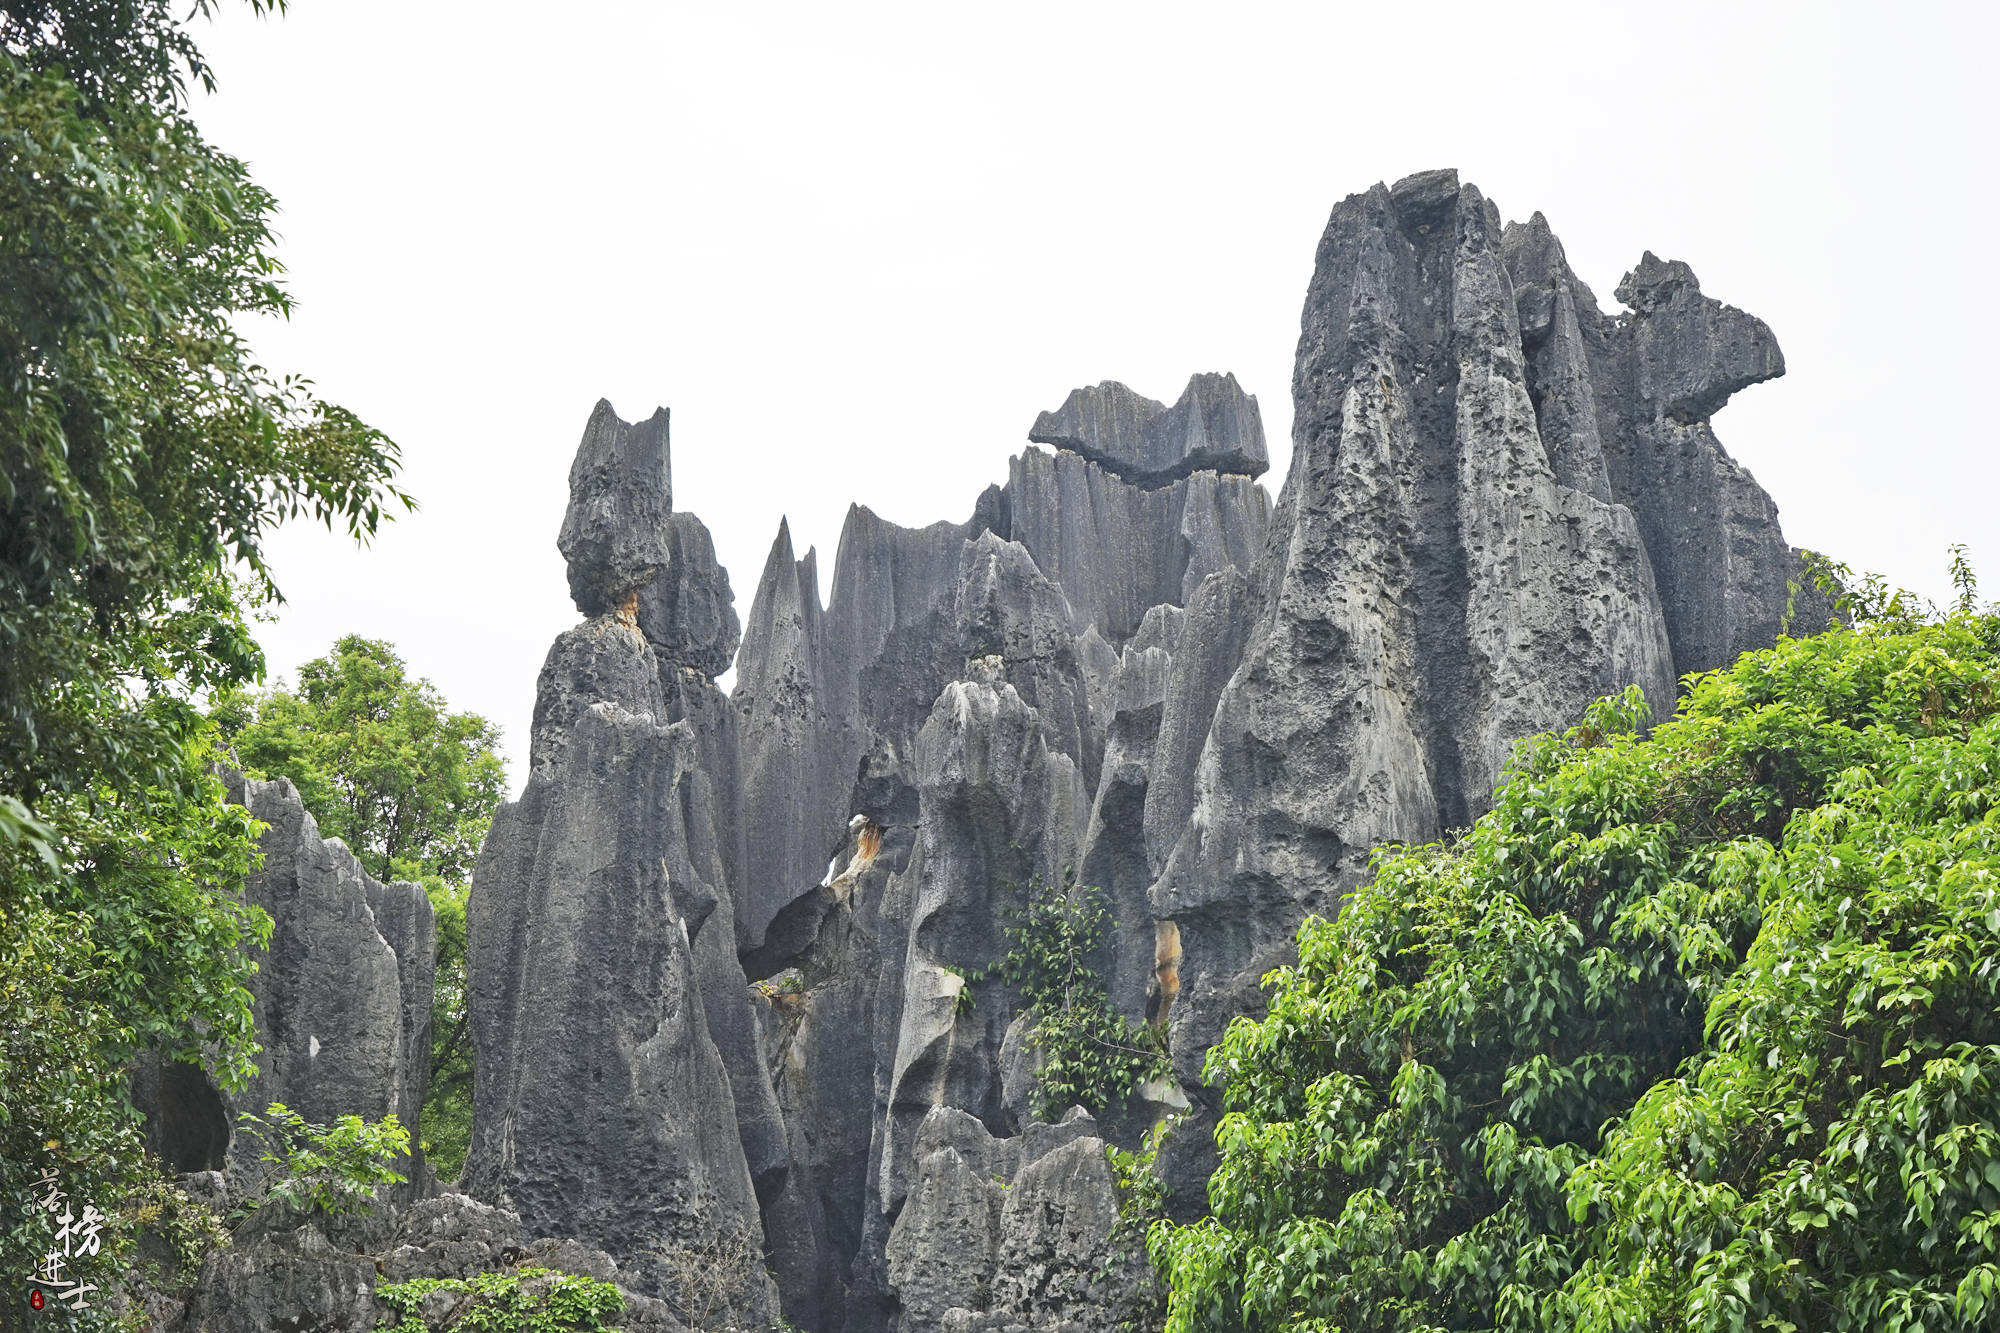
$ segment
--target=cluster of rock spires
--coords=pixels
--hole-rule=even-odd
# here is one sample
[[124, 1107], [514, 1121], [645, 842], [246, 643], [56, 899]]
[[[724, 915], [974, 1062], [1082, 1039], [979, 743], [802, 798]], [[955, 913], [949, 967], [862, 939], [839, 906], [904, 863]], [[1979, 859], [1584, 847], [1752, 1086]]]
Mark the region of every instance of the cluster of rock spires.
[[[1768, 496], [1719, 446], [1708, 420], [1737, 389], [1783, 373], [1768, 327], [1703, 295], [1686, 265], [1645, 257], [1617, 289], [1628, 313], [1604, 315], [1539, 214], [1517, 225], [1447, 170], [1352, 195], [1332, 211], [1305, 304], [1294, 384], [1294, 460], [1275, 508], [1256, 479], [1269, 465], [1257, 402], [1228, 375], [1196, 375], [1171, 407], [1112, 382], [1073, 391], [963, 522], [908, 529], [851, 508], [823, 606], [815, 553], [798, 556], [782, 523], [740, 632], [728, 578], [699, 519], [673, 510], [667, 412], [630, 426], [600, 402], [578, 449], [560, 542], [583, 623], [556, 640], [540, 676], [527, 789], [498, 815], [473, 879], [468, 973], [478, 1073], [472, 1151], [458, 1188], [378, 1225], [478, 1235], [495, 1256], [532, 1236], [628, 1286], [654, 1328], [689, 1315], [688, 1265], [735, 1266], [726, 1323], [839, 1331], [1109, 1327], [1143, 1316], [1145, 1286], [1104, 1151], [1177, 1114], [1159, 1161], [1175, 1213], [1202, 1209], [1215, 1101], [1201, 1059], [1231, 1017], [1259, 1010], [1258, 977], [1284, 959], [1304, 915], [1335, 912], [1381, 842], [1429, 840], [1484, 811], [1514, 739], [1573, 721], [1589, 701], [1636, 682], [1664, 712], [1677, 678], [1775, 640], [1796, 565]], [[241, 798], [273, 825], [259, 893], [281, 925], [259, 992], [268, 1068], [251, 1100], [417, 1119], [428, 1004], [428, 906], [406, 886], [378, 886], [314, 830], [283, 784], [246, 784]], [[1116, 921], [1101, 967], [1116, 1008], [1168, 1032], [1174, 1072], [1104, 1113], [1040, 1125], [1029, 1109], [1037, 1059], [1019, 997], [992, 968], [1026, 902], [1075, 882], [1103, 888]], [[226, 1124], [160, 1114], [190, 1170], [228, 1157]]]

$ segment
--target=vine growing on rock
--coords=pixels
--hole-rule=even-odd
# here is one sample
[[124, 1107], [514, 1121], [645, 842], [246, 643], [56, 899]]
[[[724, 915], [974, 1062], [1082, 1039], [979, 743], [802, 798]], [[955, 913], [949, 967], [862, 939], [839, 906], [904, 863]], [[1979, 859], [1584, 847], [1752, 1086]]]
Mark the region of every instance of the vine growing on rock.
[[2000, 747], [2000, 613], [1978, 607], [1961, 561], [1959, 603], [1943, 614], [1865, 586], [1842, 609], [1856, 624], [1746, 655], [1732, 668], [1692, 678], [1676, 717], [1646, 736], [1632, 694], [1598, 703], [1575, 730], [1523, 744], [1492, 812], [1458, 841], [1385, 852], [1336, 920], [1305, 923], [1297, 966], [1272, 973], [1268, 1016], [1235, 1021], [1208, 1061], [1226, 1096], [1208, 1219], [1151, 1229], [1150, 1252], [1172, 1291], [1168, 1330], [1447, 1330], [1976, 1330], [2000, 1320]]
[[1163, 1034], [1149, 1026], [1128, 1018], [1113, 1007], [1104, 982], [1089, 960], [1102, 948], [1110, 919], [1102, 889], [1072, 885], [1064, 893], [1032, 894], [1025, 914], [1005, 932], [1010, 949], [994, 969], [1019, 991], [1033, 1023], [1031, 1041], [1038, 1058], [1037, 1079], [1030, 1098], [1035, 1115], [1052, 1123], [1073, 1105], [1096, 1113], [1116, 1103], [1141, 1083], [1168, 1070]]

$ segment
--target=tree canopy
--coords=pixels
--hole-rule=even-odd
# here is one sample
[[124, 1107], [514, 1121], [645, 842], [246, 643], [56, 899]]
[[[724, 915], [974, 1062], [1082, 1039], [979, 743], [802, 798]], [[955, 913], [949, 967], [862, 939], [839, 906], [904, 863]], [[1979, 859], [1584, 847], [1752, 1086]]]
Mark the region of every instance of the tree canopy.
[[1234, 1023], [1207, 1066], [1226, 1086], [1210, 1218], [1154, 1228], [1150, 1248], [1171, 1289], [1170, 1329], [1515, 1330], [1973, 1330], [2000, 1318], [2000, 614], [1975, 608], [1968, 575], [1951, 614], [1922, 617], [1905, 598], [1864, 598], [1860, 626], [1792, 640], [1691, 681], [1675, 718], [1643, 736], [1638, 698], [1605, 700], [1573, 731], [1524, 744], [1492, 812], [1461, 838], [1385, 852], [1335, 920], [1304, 925], [1297, 966], [1272, 974], [1268, 1016]]
[[[254, 1055], [243, 946], [269, 928], [235, 896], [254, 852], [254, 823], [222, 802], [201, 696], [258, 679], [264, 663], [246, 624], [246, 608], [276, 595], [262, 549], [274, 524], [302, 514], [364, 538], [407, 499], [392, 484], [396, 447], [351, 414], [257, 364], [238, 330], [242, 317], [289, 313], [269, 228], [275, 205], [238, 160], [207, 145], [188, 114], [188, 85], [210, 82], [197, 48], [165, 0], [28, 0], [0, 9], [0, 1269], [19, 1276], [38, 1268], [52, 1236], [50, 1214], [29, 1204], [42, 1173], [54, 1172], [69, 1199], [112, 1211], [147, 1173], [120, 1073], [141, 1045], [188, 1057], [205, 1047], [224, 1080], [241, 1079]], [[132, 1230], [114, 1225], [101, 1252], [69, 1272], [110, 1291]], [[13, 1314], [27, 1289], [10, 1277], [0, 1308]]]
[[338, 836], [382, 879], [433, 876], [457, 883], [467, 879], [506, 783], [497, 727], [474, 713], [454, 713], [428, 681], [409, 679], [404, 663], [388, 643], [349, 634], [338, 641], [329, 655], [304, 664], [296, 690], [237, 691], [218, 700], [213, 713], [246, 772], [292, 779], [325, 835]]

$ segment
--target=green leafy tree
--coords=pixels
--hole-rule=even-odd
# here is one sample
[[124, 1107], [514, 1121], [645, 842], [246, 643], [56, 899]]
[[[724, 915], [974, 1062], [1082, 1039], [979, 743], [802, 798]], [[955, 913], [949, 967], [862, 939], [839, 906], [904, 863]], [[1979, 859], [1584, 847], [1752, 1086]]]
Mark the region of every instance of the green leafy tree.
[[428, 681], [409, 679], [404, 662], [387, 643], [349, 634], [338, 641], [330, 654], [302, 666], [297, 690], [238, 691], [219, 700], [213, 712], [246, 771], [292, 780], [325, 835], [339, 836], [378, 878], [433, 876], [455, 884], [468, 878], [493, 814], [505, 794], [504, 764], [498, 753], [499, 729], [475, 713], [454, 713]]
[[1962, 563], [1960, 601], [1946, 615], [1866, 586], [1842, 608], [1857, 624], [1779, 646], [1692, 681], [1675, 718], [1642, 737], [1637, 692], [1593, 706], [1580, 728], [1523, 745], [1493, 811], [1460, 840], [1385, 852], [1336, 920], [1306, 923], [1297, 966], [1272, 974], [1268, 1017], [1235, 1022], [1208, 1062], [1226, 1088], [1210, 1218], [1152, 1229], [1151, 1254], [1171, 1289], [1169, 1329], [1518, 1330], [1974, 1330], [2000, 1325], [2000, 750], [2000, 615], [1978, 609]]
[[467, 906], [470, 885], [450, 885], [433, 877], [423, 880], [436, 914], [436, 952], [432, 1059], [422, 1123], [425, 1158], [442, 1180], [457, 1178], [468, 1152], [472, 1125], [474, 1062], [467, 1002]]
[[[225, 1081], [241, 1080], [252, 1054], [244, 949], [269, 927], [234, 901], [254, 846], [252, 822], [224, 806], [199, 697], [256, 679], [263, 668], [245, 610], [276, 594], [261, 552], [274, 524], [304, 514], [365, 538], [404, 497], [391, 484], [395, 446], [347, 412], [257, 365], [237, 331], [243, 318], [289, 311], [268, 229], [274, 206], [240, 162], [206, 144], [187, 112], [189, 84], [208, 85], [210, 73], [167, 0], [23, 0], [0, 9], [0, 1273], [0, 1322], [26, 1316], [23, 1275], [38, 1267], [55, 1233], [37, 1185], [51, 1171], [66, 1198], [114, 1214], [150, 1177], [119, 1075], [131, 1052], [147, 1044], [186, 1056], [207, 1045]], [[132, 1228], [112, 1225], [95, 1255], [70, 1270], [108, 1293], [131, 1246]]]
[[331, 654], [303, 666], [297, 690], [236, 691], [217, 700], [213, 713], [242, 767], [253, 775], [290, 778], [325, 834], [339, 836], [380, 879], [413, 879], [424, 885], [436, 912], [437, 932], [432, 1062], [423, 1121], [423, 1149], [441, 1177], [455, 1177], [469, 1144], [473, 1066], [465, 999], [466, 903], [470, 873], [506, 784], [497, 728], [476, 714], [454, 712], [427, 680], [412, 680], [390, 644], [351, 635], [338, 640]]

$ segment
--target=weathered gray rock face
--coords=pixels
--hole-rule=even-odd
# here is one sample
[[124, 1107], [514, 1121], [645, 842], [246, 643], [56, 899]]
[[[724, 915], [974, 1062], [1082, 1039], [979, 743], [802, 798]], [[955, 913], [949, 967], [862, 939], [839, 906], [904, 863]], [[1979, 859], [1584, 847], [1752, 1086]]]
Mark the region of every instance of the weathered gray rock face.
[[1108, 690], [1105, 753], [1083, 844], [1079, 882], [1102, 889], [1109, 896], [1113, 938], [1101, 969], [1113, 1001], [1122, 1011], [1156, 1017], [1162, 1008], [1153, 956], [1157, 930], [1146, 894], [1156, 871], [1147, 854], [1145, 811], [1159, 754], [1158, 741], [1174, 669], [1174, 655], [1182, 647], [1188, 615], [1179, 608], [1164, 603], [1153, 608], [1122, 654]]
[[[162, 1311], [161, 1333], [270, 1333], [369, 1333], [393, 1319], [395, 1313], [375, 1296], [378, 1285], [425, 1279], [463, 1279], [525, 1267], [590, 1277], [619, 1287], [625, 1306], [613, 1325], [630, 1333], [686, 1333], [672, 1305], [646, 1290], [657, 1285], [657, 1274], [624, 1268], [610, 1255], [569, 1240], [527, 1238], [517, 1215], [452, 1192], [418, 1202], [389, 1217], [305, 1219], [279, 1208], [240, 1226], [232, 1245], [210, 1255], [181, 1308]], [[428, 1298], [423, 1313], [433, 1326], [445, 1326], [463, 1314], [468, 1298], [443, 1290]], [[541, 1279], [528, 1279], [520, 1289], [532, 1298]]]
[[1077, 654], [1074, 618], [1061, 588], [1043, 575], [1022, 545], [1000, 539], [989, 531], [965, 545], [961, 557], [955, 610], [965, 661], [987, 664], [1016, 689], [1024, 701], [1037, 711], [1051, 745], [1078, 766], [1088, 784], [1094, 781], [1102, 744], [1092, 720], [1088, 686]]
[[1518, 296], [1530, 386], [1552, 462], [1583, 473], [1591, 494], [1627, 505], [1636, 517], [1660, 595], [1678, 673], [1720, 667], [1748, 649], [1769, 644], [1780, 630], [1788, 583], [1796, 568], [1768, 495], [1722, 448], [1708, 421], [1736, 391], [1784, 373], [1783, 356], [1766, 324], [1703, 295], [1689, 266], [1646, 254], [1615, 292], [1632, 310], [1624, 319], [1602, 315], [1589, 289], [1569, 269], [1562, 248], [1539, 213], [1505, 230], [1501, 251]]
[[692, 668], [711, 678], [728, 670], [742, 638], [727, 573], [716, 561], [712, 537], [703, 523], [692, 513], [676, 512], [666, 516], [667, 559], [654, 578], [640, 587], [636, 611], [638, 626], [663, 660]]
[[1119, 1236], [1119, 1196], [1104, 1142], [1089, 1115], [1074, 1109], [1060, 1126], [1034, 1125], [1017, 1138], [994, 1138], [977, 1118], [940, 1104], [927, 1114], [916, 1137], [913, 1183], [887, 1242], [889, 1281], [900, 1305], [902, 1329], [1115, 1329], [1146, 1313], [1153, 1283], [1133, 1238]]
[[[268, 949], [256, 952], [258, 971], [249, 984], [260, 1051], [257, 1074], [240, 1093], [224, 1093], [199, 1069], [144, 1058], [134, 1070], [134, 1102], [148, 1114], [148, 1141], [169, 1163], [184, 1171], [226, 1167], [244, 1191], [264, 1170], [256, 1137], [234, 1132], [239, 1112], [263, 1113], [271, 1102], [282, 1102], [317, 1124], [351, 1114], [374, 1120], [396, 1114], [417, 1144], [430, 1055], [435, 925], [429, 899], [416, 883], [380, 884], [338, 839], [323, 839], [289, 780], [254, 780], [226, 773], [228, 796], [269, 826], [260, 841], [264, 864], [245, 882], [244, 899], [271, 915], [273, 927]], [[421, 1150], [415, 1147], [396, 1197], [407, 1198], [422, 1190], [425, 1176]]]
[[741, 637], [727, 573], [714, 559], [712, 538], [697, 516], [683, 512], [668, 516], [670, 561], [640, 592], [635, 620], [653, 655], [664, 720], [687, 725], [694, 740], [694, 761], [681, 776], [678, 793], [690, 872], [717, 897], [717, 927], [694, 933], [695, 968], [708, 1027], [728, 1072], [745, 1159], [761, 1201], [781, 1187], [790, 1162], [782, 1116], [762, 1061], [761, 1040], [737, 949], [735, 896], [747, 854], [742, 816], [740, 742], [734, 707], [711, 677], [729, 667]]
[[1246, 569], [1263, 545], [1270, 516], [1263, 488], [1247, 476], [1200, 471], [1152, 489], [1138, 487], [1073, 452], [1029, 449], [1012, 459], [998, 534], [1021, 543], [1048, 577], [1061, 584], [1079, 618], [1116, 645], [1134, 633], [1151, 606], [1180, 605], [1205, 576], [1231, 565]]
[[[1260, 1009], [1255, 979], [1286, 956], [1301, 917], [1334, 912], [1380, 842], [1425, 840], [1484, 811], [1513, 739], [1572, 720], [1593, 697], [1638, 683], [1661, 712], [1672, 705], [1675, 668], [1704, 662], [1728, 639], [1732, 651], [1771, 640], [1776, 618], [1755, 625], [1731, 608], [1784, 600], [1783, 548], [1768, 502], [1718, 451], [1672, 446], [1688, 479], [1658, 486], [1667, 439], [1712, 442], [1703, 413], [1781, 364], [1763, 326], [1699, 299], [1684, 268], [1645, 263], [1626, 288], [1660, 313], [1638, 312], [1628, 327], [1603, 318], [1540, 222], [1503, 232], [1494, 206], [1450, 172], [1432, 172], [1346, 199], [1333, 210], [1306, 301], [1295, 381], [1295, 457], [1267, 545], [1250, 578], [1254, 610], [1247, 646], [1211, 713], [1187, 820], [1152, 892], [1156, 915], [1174, 921], [1180, 949], [1172, 1047], [1185, 1079], [1232, 1015]], [[1706, 570], [1712, 588], [1657, 581], [1654, 531], [1684, 545], [1693, 490], [1737, 498], [1694, 511], [1703, 544], [1749, 554]]]
[[685, 723], [663, 728], [651, 717], [602, 701], [582, 713], [559, 765], [535, 772], [521, 801], [503, 807], [476, 870], [468, 918], [472, 1016], [478, 1070], [473, 1143], [463, 1179], [472, 1194], [515, 1209], [533, 1233], [585, 1237], [614, 1250], [684, 1238], [705, 1228], [747, 1230], [755, 1225], [755, 1206], [724, 1065], [707, 1029], [689, 936], [716, 904], [688, 867], [678, 788], [695, 748]]
[[1013, 1173], [1010, 1161], [1004, 1174], [993, 1168], [1005, 1161], [991, 1136], [975, 1117], [938, 1105], [927, 1114], [915, 1148], [916, 1178], [887, 1245], [888, 1272], [908, 1320], [915, 1327], [939, 1327], [950, 1309], [984, 1310], [989, 1306], [998, 1254], [1005, 1189]]
[[619, 419], [608, 400], [600, 400], [589, 421], [570, 472], [570, 501], [562, 526], [558, 544], [568, 563], [571, 594], [582, 613], [593, 616], [616, 610], [636, 591], [670, 563], [672, 555], [668, 517], [672, 508], [668, 411], [662, 407], [647, 421], [634, 426]]
[[[730, 877], [742, 857], [734, 717], [706, 674], [733, 649], [736, 627], [726, 575], [714, 562], [708, 533], [692, 516], [665, 514], [664, 412], [657, 414], [659, 447], [599, 407], [579, 455], [564, 532], [574, 585], [609, 588], [606, 566], [636, 579], [611, 610], [558, 637], [539, 680], [530, 780], [520, 800], [501, 808], [477, 866], [468, 914], [469, 1000], [477, 1058], [473, 1142], [463, 1179], [472, 1194], [517, 1211], [531, 1235], [588, 1242], [635, 1264], [652, 1287], [674, 1298], [668, 1255], [761, 1246], [757, 1185], [775, 1193], [788, 1165], [784, 1134], [735, 948]], [[754, 1319], [768, 1313], [772, 1294], [760, 1264], [748, 1266], [728, 1313]], [[660, 561], [604, 557], [605, 544], [579, 546], [569, 538], [576, 529], [613, 534], [612, 551], [665, 553]]]
[[266, 1333], [274, 1328], [313, 1333], [365, 1333], [375, 1327], [382, 1311], [372, 1297], [377, 1273], [369, 1256], [332, 1244], [319, 1226], [308, 1223], [291, 1230], [242, 1240], [210, 1257], [187, 1305], [181, 1328], [202, 1333]]
[[[1249, 475], [1194, 471], [1147, 490], [1072, 451], [1027, 450], [1012, 466], [1009, 484], [983, 495], [967, 523], [903, 529], [856, 505], [843, 528], [829, 602], [821, 609], [815, 555], [797, 558], [782, 525], [749, 614], [733, 694], [742, 738], [743, 810], [765, 812], [737, 897], [739, 944], [756, 949], [778, 914], [820, 882], [855, 807], [854, 790], [863, 757], [879, 749], [909, 778], [915, 740], [942, 688], [991, 647], [970, 651], [964, 635], [982, 633], [976, 606], [960, 606], [965, 545], [986, 533], [1019, 546], [1036, 576], [1009, 575], [1013, 583], [1057, 586], [1069, 609], [1063, 646], [1045, 634], [1039, 649], [1013, 653], [1010, 678], [1040, 707], [1054, 708], [1059, 747], [1079, 761], [1093, 782], [1106, 719], [1088, 717], [1091, 681], [1107, 679], [1116, 652], [1154, 604], [1178, 604], [1209, 572], [1248, 564], [1263, 544], [1269, 501]], [[1034, 655], [1074, 658], [1085, 684], [1086, 708], [1042, 697], [1024, 665]], [[1227, 377], [1198, 377], [1182, 404], [1191, 412], [1241, 393]], [[1244, 398], [1243, 415], [1254, 424], [1254, 401]], [[1261, 458], [1261, 426], [1252, 435]]]

